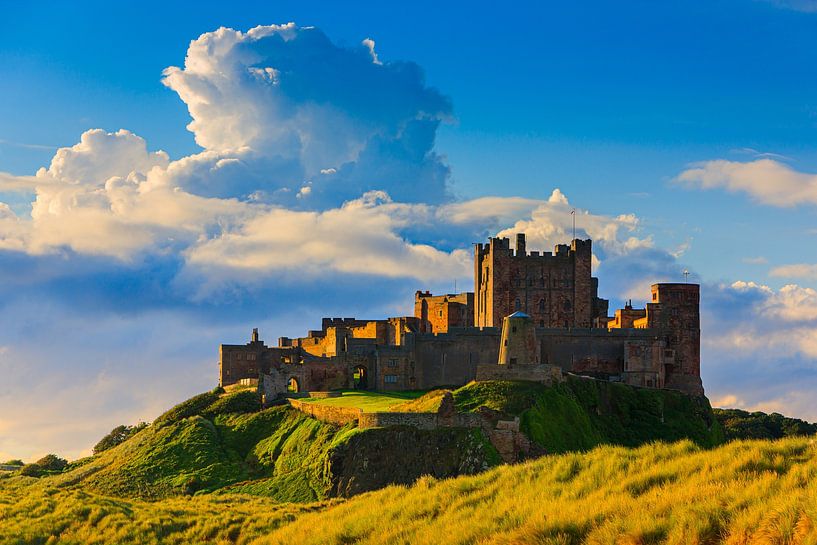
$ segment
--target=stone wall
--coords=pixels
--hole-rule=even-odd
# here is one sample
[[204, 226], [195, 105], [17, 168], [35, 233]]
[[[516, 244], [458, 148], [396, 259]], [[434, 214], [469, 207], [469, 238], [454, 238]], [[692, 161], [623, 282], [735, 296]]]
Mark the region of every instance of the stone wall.
[[338, 407], [302, 401], [298, 399], [287, 398], [287, 401], [293, 408], [313, 418], [322, 422], [342, 426], [351, 423], [357, 423], [362, 413], [362, 409], [350, 407]]
[[543, 364], [535, 365], [511, 365], [488, 364], [478, 366], [476, 377], [476, 381], [502, 380], [523, 381], [529, 381], [538, 382], [549, 385], [565, 381], [561, 368], [555, 366]]

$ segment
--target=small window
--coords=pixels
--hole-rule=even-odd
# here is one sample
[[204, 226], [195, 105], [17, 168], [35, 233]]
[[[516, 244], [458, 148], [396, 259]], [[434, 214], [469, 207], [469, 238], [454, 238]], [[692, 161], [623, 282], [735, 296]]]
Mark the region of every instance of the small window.
[[652, 296], [652, 300], [655, 301], [657, 300], [657, 293], [653, 293]]
[[539, 320], [539, 327], [544, 327], [544, 320]]
[[544, 299], [540, 299], [538, 304], [538, 308], [540, 312], [544, 312], [545, 310], [545, 303]]
[[443, 310], [439, 310], [438, 314], [441, 318], [443, 315]]
[[516, 311], [520, 311], [521, 309], [521, 302], [519, 298], [518, 298], [515, 300], [514, 307]]
[[384, 378], [384, 382], [388, 384], [396, 384], [398, 381], [398, 376], [396, 375], [385, 375]]
[[254, 353], [249, 353], [251, 354], [247, 354], [247, 359], [251, 361], [255, 361], [257, 359], [257, 355]]
[[391, 367], [396, 367], [398, 364], [398, 360], [396, 359], [389, 359], [388, 361], [388, 365]]
[[516, 333], [517, 331], [517, 330], [516, 326], [512, 326], [512, 333]]
[[517, 358], [510, 358], [510, 364], [513, 365], [517, 363]]

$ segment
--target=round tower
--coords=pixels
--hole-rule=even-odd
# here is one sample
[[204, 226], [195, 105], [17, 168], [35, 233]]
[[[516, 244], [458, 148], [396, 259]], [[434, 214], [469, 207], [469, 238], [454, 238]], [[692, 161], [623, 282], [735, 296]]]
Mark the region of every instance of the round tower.
[[503, 319], [498, 365], [534, 365], [540, 363], [540, 347], [536, 339], [535, 326], [531, 317], [522, 312], [517, 311]]

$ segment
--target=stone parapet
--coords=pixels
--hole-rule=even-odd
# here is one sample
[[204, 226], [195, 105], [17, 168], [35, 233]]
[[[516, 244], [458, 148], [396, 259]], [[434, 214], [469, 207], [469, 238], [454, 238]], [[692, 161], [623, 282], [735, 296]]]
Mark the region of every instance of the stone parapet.
[[564, 374], [560, 367], [546, 364], [528, 365], [523, 364], [511, 365], [485, 364], [477, 366], [476, 381], [507, 380], [539, 382], [548, 385], [559, 383], [564, 381]]
[[298, 399], [288, 398], [287, 401], [293, 408], [319, 421], [342, 426], [351, 423], [357, 423], [362, 413], [362, 409], [349, 407], [338, 407], [302, 401]]

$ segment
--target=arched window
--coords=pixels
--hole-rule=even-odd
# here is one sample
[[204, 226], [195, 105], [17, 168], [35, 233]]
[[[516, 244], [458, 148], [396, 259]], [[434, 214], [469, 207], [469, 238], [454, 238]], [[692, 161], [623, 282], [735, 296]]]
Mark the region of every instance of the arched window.
[[514, 306], [515, 311], [520, 311], [521, 309], [521, 302], [519, 298], [518, 297], [515, 301]]
[[565, 299], [563, 305], [564, 310], [566, 311], [570, 311], [572, 308], [572, 304], [570, 300], [569, 299]]
[[545, 310], [545, 303], [544, 299], [540, 299], [538, 305], [538, 309], [540, 312], [544, 312]]

